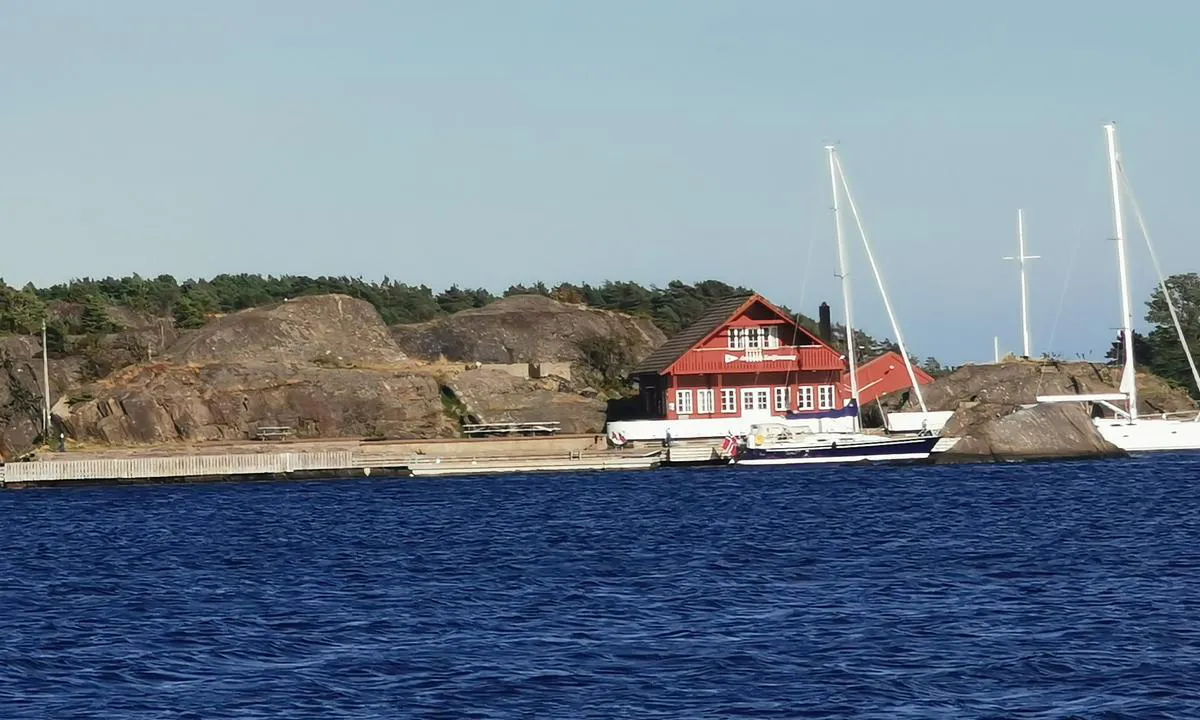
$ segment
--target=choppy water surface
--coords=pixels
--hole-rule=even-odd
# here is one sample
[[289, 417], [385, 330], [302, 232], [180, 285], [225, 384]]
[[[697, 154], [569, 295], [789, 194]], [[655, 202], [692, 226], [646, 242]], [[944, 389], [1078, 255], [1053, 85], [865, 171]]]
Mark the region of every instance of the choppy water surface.
[[395, 718], [1025, 717], [1030, 718], [1200, 717], [1200, 457], [1164, 457], [1116, 462], [894, 469], [736, 469], [475, 479], [106, 488], [0, 492], [0, 717], [9, 718]]

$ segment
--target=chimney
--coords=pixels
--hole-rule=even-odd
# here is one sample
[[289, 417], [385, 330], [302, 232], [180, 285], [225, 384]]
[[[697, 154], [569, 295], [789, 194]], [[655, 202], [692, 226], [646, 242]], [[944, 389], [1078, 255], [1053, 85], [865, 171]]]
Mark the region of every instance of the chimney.
[[827, 343], [832, 342], [832, 335], [830, 309], [828, 303], [822, 302], [819, 308], [818, 333], [821, 340]]

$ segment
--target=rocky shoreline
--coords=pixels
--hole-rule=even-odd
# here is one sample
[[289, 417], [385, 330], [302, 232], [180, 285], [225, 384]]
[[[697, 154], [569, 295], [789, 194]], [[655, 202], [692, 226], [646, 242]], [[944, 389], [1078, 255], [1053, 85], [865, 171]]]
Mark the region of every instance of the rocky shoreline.
[[[88, 355], [53, 355], [49, 361], [54, 437], [62, 433], [69, 449], [137, 447], [147, 451], [246, 441], [262, 426], [285, 427], [296, 439], [409, 440], [458, 437], [463, 422], [555, 422], [564, 434], [603, 434], [609, 400], [619, 400], [625, 372], [667, 339], [650, 320], [534, 295], [518, 295], [427, 323], [387, 326], [371, 304], [345, 295], [305, 296], [220, 317], [195, 330], [176, 330], [166, 318], [122, 316], [123, 329], [90, 346]], [[1121, 452], [1095, 432], [1085, 404], [1036, 405], [1037, 395], [1114, 392], [1120, 373], [1102, 364], [1019, 360], [997, 364], [965, 366], [922, 388], [929, 410], [954, 412], [942, 435], [960, 440], [936, 462], [975, 462], [1119, 456]], [[0, 451], [7, 461], [26, 457], [41, 441], [41, 343], [27, 336], [0, 339], [0, 404], [4, 409]], [[1143, 413], [1173, 412], [1197, 407], [1186, 394], [1150, 374], [1138, 378]], [[883, 411], [919, 409], [910, 389], [880, 401]]]
[[[557, 422], [563, 433], [602, 433], [610, 390], [587, 350], [589, 341], [607, 342], [625, 353], [620, 362], [633, 363], [666, 339], [650, 321], [539, 296], [514, 296], [430, 323], [387, 327], [371, 303], [337, 294], [300, 297], [215, 318], [199, 329], [176, 331], [165, 318], [121, 317], [125, 329], [86, 346], [90, 355], [52, 355], [48, 363], [55, 441], [60, 432], [69, 448], [124, 446], [148, 449], [198, 443], [249, 440], [260, 427], [285, 427], [298, 439], [417, 439], [457, 437], [463, 422]], [[0, 340], [4, 382], [0, 382], [0, 403], [5, 413], [0, 434], [0, 454], [9, 461], [23, 457], [40, 444], [42, 382], [40, 341], [25, 336]], [[97, 356], [116, 369], [96, 372]]]
[[[941, 434], [959, 439], [949, 451], [937, 455], [937, 462], [974, 462], [1119, 457], [1126, 453], [1107, 441], [1095, 430], [1087, 403], [1037, 404], [1038, 395], [1066, 395], [1116, 392], [1120, 381], [1119, 370], [1095, 363], [1017, 360], [995, 364], [966, 366], [922, 388], [929, 411], [954, 411]], [[1186, 393], [1147, 373], [1138, 373], [1139, 412], [1153, 414], [1197, 409], [1196, 404]], [[912, 392], [906, 390], [883, 402], [893, 410], [915, 411], [920, 409]]]

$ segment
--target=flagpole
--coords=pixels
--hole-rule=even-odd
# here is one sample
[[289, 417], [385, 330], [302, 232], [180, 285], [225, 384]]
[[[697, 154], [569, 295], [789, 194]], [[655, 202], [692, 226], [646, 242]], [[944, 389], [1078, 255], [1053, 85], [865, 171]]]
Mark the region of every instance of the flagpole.
[[45, 320], [43, 318], [41, 328], [42, 333], [43, 375], [43, 438], [48, 444], [50, 441], [49, 435], [51, 427], [50, 394], [49, 385], [48, 362], [47, 329]]

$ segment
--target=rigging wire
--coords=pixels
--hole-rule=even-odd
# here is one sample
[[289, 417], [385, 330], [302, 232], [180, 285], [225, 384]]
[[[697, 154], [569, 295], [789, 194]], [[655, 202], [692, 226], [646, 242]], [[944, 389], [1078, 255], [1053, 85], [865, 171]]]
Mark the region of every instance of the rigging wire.
[[847, 203], [852, 213], [870, 265], [882, 297], [887, 314], [897, 337], [897, 344], [910, 379], [911, 384], [923, 413], [928, 412], [919, 384], [915, 376], [899, 326], [896, 320], [885, 290], [882, 278], [874, 258], [865, 228], [852, 194], [839, 157], [833, 155], [841, 185], [845, 192]]
[[[1067, 295], [1078, 251], [1082, 243], [1083, 234], [1077, 234], [1075, 242], [1072, 248], [1066, 269], [1062, 289], [1049, 335], [1049, 339], [1045, 347], [1052, 348]], [[1040, 373], [1035, 389], [1035, 394], [1040, 394], [1046, 377], [1045, 373]]]
[[1049, 339], [1045, 346], [1052, 349], [1056, 336], [1057, 328], [1060, 321], [1065, 301], [1069, 288], [1074, 266], [1079, 248], [1082, 243], [1082, 234], [1078, 234], [1070, 255], [1067, 265], [1063, 285], [1053, 323], [1049, 335]]
[[[1118, 160], [1119, 174], [1128, 195], [1135, 217], [1147, 246], [1151, 260], [1157, 276], [1160, 290], [1168, 307], [1169, 313], [1184, 351], [1195, 383], [1200, 388], [1200, 374], [1198, 370], [1167, 286], [1145, 222], [1135, 195], [1132, 184]], [[1194, 420], [1200, 423], [1200, 413]]]
[[[812, 222], [812, 228], [809, 233], [809, 240], [806, 252], [804, 265], [801, 276], [798, 301], [800, 308], [805, 308], [807, 286], [810, 278], [810, 270], [812, 266], [812, 259], [814, 250], [816, 243], [818, 219], [815, 213]], [[797, 311], [805, 315], [803, 309]]]

